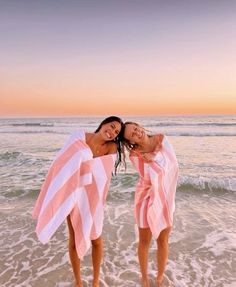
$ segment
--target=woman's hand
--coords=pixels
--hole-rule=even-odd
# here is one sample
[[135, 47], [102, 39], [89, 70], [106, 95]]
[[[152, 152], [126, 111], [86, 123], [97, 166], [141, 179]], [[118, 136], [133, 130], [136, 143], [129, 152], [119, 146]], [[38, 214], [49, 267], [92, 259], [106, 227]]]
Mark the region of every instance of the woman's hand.
[[142, 157], [145, 161], [149, 162], [154, 160], [156, 155], [162, 148], [162, 143], [164, 136], [163, 134], [157, 134], [155, 138], [156, 142], [155, 148], [153, 152], [143, 152], [145, 153], [140, 152], [140, 153]]
[[153, 161], [155, 159], [156, 153], [157, 152], [152, 152], [148, 153], [140, 153], [143, 159], [147, 162]]
[[140, 156], [147, 162], [153, 161], [154, 160], [156, 155], [162, 148], [162, 143], [164, 136], [163, 134], [157, 134], [155, 137], [155, 147], [153, 151], [151, 152], [143, 152], [137, 148], [138, 149], [132, 149], [130, 152], [130, 156]]

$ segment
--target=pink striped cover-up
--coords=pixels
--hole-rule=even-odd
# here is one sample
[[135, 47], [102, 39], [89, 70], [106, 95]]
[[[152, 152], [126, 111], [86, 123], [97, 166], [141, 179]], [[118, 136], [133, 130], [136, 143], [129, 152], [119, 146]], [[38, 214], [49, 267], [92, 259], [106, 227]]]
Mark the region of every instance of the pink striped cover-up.
[[103, 218], [104, 206], [109, 185], [116, 158], [116, 154], [110, 154], [94, 158], [91, 150], [85, 141], [85, 132], [81, 130], [73, 133], [62, 149], [58, 153], [49, 170], [41, 189], [33, 211], [33, 216], [37, 221], [36, 232], [39, 240], [43, 243], [47, 243], [69, 214], [70, 216], [72, 225], [74, 230], [77, 254], [81, 260], [88, 250], [91, 244], [91, 240], [98, 238], [101, 235], [103, 226]]
[[141, 228], [145, 228], [149, 227], [154, 238], [157, 239], [161, 231], [173, 224], [173, 215], [175, 208], [175, 197], [178, 173], [178, 165], [174, 150], [173, 149], [166, 136], [164, 136], [161, 149], [155, 156], [153, 160], [146, 162], [140, 154], [130, 155], [130, 159], [139, 174], [139, 180], [136, 187], [135, 198], [135, 213], [137, 225]]

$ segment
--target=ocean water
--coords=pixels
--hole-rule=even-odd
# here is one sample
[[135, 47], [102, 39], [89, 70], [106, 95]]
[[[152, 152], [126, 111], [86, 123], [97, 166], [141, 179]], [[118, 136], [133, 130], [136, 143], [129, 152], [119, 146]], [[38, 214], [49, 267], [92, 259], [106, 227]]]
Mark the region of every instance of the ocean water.
[[[174, 216], [174, 224], [170, 238], [170, 250], [164, 286], [187, 287], [236, 287], [236, 115], [231, 116], [137, 117], [123, 119], [136, 121], [145, 126], [150, 132], [165, 133], [169, 138], [176, 152], [180, 168], [180, 172], [176, 196], [176, 210]], [[0, 270], [0, 286], [40, 286], [55, 287], [73, 286], [73, 275], [69, 260], [68, 249], [68, 233], [66, 223], [61, 226], [48, 244], [44, 245], [37, 240], [35, 233], [35, 221], [30, 216], [42, 183], [52, 160], [71, 132], [80, 128], [93, 132], [102, 118], [98, 117], [73, 118], [0, 119]], [[104, 253], [101, 274], [101, 286], [140, 287], [140, 276], [137, 255], [137, 228], [135, 224], [133, 203], [135, 187], [138, 177], [136, 172], [128, 161], [126, 172], [122, 169], [112, 180], [107, 199], [103, 234], [104, 244]], [[84, 286], [91, 286], [92, 274], [91, 256], [90, 251], [81, 264], [81, 272]], [[156, 243], [152, 240], [149, 256], [149, 270], [152, 286], [156, 275]]]

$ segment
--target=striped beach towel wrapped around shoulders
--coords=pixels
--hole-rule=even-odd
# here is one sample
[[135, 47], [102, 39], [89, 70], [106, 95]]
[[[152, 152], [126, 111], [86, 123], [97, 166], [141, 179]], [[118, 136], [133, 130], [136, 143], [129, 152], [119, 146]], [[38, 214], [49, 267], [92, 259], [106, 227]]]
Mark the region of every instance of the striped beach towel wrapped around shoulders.
[[103, 209], [110, 180], [116, 157], [114, 154], [94, 158], [91, 150], [85, 140], [85, 132], [81, 130], [73, 133], [69, 139], [57, 155], [50, 167], [33, 210], [33, 216], [37, 221], [36, 232], [39, 239], [42, 243], [47, 243], [69, 214], [75, 235], [76, 248], [79, 258], [83, 258], [91, 244], [91, 240], [97, 238], [101, 235], [103, 223]]
[[173, 215], [175, 208], [175, 197], [178, 173], [178, 165], [175, 153], [166, 136], [164, 136], [161, 149], [155, 156], [152, 161], [145, 161], [141, 155], [136, 155], [132, 154], [130, 157], [131, 162], [132, 162], [139, 174], [139, 180], [136, 187], [135, 200], [135, 212], [137, 225], [142, 228], [146, 228], [149, 227], [154, 238], [157, 239], [161, 231], [173, 224]]

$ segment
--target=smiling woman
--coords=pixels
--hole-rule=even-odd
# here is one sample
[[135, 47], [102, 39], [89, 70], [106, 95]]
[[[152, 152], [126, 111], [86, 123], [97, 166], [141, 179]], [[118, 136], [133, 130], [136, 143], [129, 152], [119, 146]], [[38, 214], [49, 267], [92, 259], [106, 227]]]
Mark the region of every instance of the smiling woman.
[[[117, 117], [113, 116], [102, 121], [98, 128], [96, 129], [95, 133], [87, 133], [86, 136], [86, 141], [90, 147], [93, 153], [94, 157], [105, 155], [111, 153], [115, 153], [117, 148], [119, 153], [120, 153], [120, 146], [119, 144], [118, 148], [116, 142], [118, 138], [117, 138], [121, 130], [122, 126]], [[109, 141], [113, 141], [114, 143], [113, 144]]]
[[100, 267], [102, 256], [102, 241], [101, 236], [103, 225], [103, 208], [105, 201], [112, 171], [115, 165], [115, 171], [121, 160], [121, 152], [119, 135], [123, 127], [123, 123], [121, 119], [115, 116], [111, 116], [102, 121], [97, 130], [93, 133], [88, 133], [81, 130], [74, 133], [58, 154], [51, 166], [44, 182], [33, 212], [33, 216], [38, 219], [36, 230], [39, 239], [44, 243], [48, 242], [51, 237], [64, 220], [67, 218], [69, 233], [69, 252], [76, 283], [77, 287], [83, 286], [80, 274], [80, 260], [86, 253], [92, 243], [92, 257], [94, 273], [93, 282], [93, 287], [99, 286], [99, 281]]
[[122, 139], [125, 145], [128, 149], [130, 153], [130, 159], [137, 170], [139, 174], [140, 178], [136, 188], [135, 199], [136, 220], [139, 230], [138, 256], [142, 278], [142, 283], [144, 287], [150, 287], [147, 269], [148, 263], [148, 254], [149, 246], [152, 236], [155, 238], [158, 248], [157, 258], [158, 266], [158, 273], [155, 286], [159, 287], [162, 286], [168, 255], [168, 242], [173, 220], [173, 215], [175, 208], [175, 195], [177, 183], [178, 171], [178, 165], [174, 150], [164, 134], [149, 135], [142, 126], [134, 122], [126, 122], [122, 135]]

